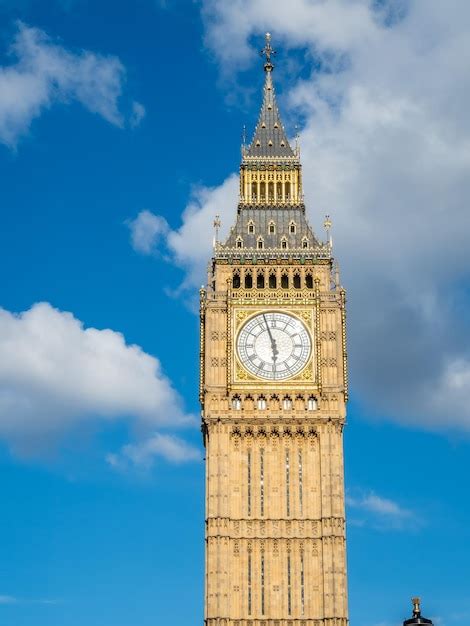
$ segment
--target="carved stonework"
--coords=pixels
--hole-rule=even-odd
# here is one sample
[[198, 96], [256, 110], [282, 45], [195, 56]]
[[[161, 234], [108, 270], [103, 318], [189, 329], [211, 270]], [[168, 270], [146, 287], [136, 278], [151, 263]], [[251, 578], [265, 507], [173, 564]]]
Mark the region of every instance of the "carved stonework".
[[240, 311], [239, 309], [236, 314], [236, 320], [237, 326], [246, 320], [245, 319], [252, 313], [249, 311], [245, 311], [247, 310]]
[[238, 360], [236, 363], [236, 380], [239, 381], [256, 381], [255, 377], [248, 373], [243, 367], [239, 365]]
[[[269, 115], [262, 109], [253, 145], [244, 147], [240, 175], [240, 201], [234, 215], [234, 224], [226, 241], [216, 240], [208, 274], [208, 288], [200, 290], [200, 394], [206, 461], [206, 569], [205, 626], [347, 626], [347, 616], [343, 460], [343, 432], [348, 391], [346, 336], [346, 297], [333, 266], [330, 243], [321, 243], [309, 224], [302, 198], [302, 180], [299, 156], [285, 136], [274, 96], [271, 73], [272, 66], [268, 39], [263, 107], [270, 106]], [[271, 137], [278, 137], [268, 157], [264, 153]]]

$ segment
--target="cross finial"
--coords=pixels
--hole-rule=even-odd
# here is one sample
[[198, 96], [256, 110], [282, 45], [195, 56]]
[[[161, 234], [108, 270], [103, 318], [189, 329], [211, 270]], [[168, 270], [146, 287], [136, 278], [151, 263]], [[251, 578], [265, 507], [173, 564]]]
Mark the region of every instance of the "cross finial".
[[265, 71], [271, 71], [274, 67], [271, 61], [271, 56], [276, 54], [276, 51], [272, 48], [271, 43], [271, 35], [268, 31], [265, 35], [265, 47], [261, 50], [261, 54], [266, 57], [266, 62], [264, 66]]

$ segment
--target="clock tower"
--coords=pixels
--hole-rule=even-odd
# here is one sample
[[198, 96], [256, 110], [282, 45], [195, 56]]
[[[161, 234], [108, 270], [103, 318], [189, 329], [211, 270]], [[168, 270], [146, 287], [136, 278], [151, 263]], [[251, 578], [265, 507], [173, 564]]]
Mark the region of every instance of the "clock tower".
[[348, 392], [345, 319], [345, 294], [334, 266], [330, 242], [320, 243], [306, 219], [302, 188], [302, 174], [298, 148], [290, 145], [280, 118], [273, 85], [273, 54], [268, 33], [265, 48], [265, 81], [260, 114], [251, 144], [243, 145], [240, 172], [240, 195], [235, 222], [225, 242], [215, 241], [207, 288], [200, 291], [200, 396], [206, 459], [206, 513], [205, 626], [348, 626], [345, 539], [343, 436]]

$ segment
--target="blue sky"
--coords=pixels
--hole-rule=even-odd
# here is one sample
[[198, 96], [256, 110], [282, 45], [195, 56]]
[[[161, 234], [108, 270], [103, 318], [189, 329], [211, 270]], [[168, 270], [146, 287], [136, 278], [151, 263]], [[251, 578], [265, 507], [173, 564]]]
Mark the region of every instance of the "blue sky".
[[198, 321], [193, 307], [211, 249], [213, 217], [220, 213], [225, 233], [235, 214], [240, 139], [244, 123], [250, 137], [259, 109], [263, 76], [258, 50], [268, 29], [278, 50], [274, 79], [289, 136], [299, 124], [306, 197], [311, 222], [321, 237], [324, 213], [332, 215], [334, 243], [349, 301], [349, 339], [352, 394], [345, 437], [350, 615], [354, 626], [397, 626], [410, 612], [409, 597], [422, 595], [424, 613], [441, 626], [464, 623], [470, 617], [468, 465], [470, 416], [466, 391], [470, 386], [468, 213], [470, 149], [470, 81], [465, 61], [470, 31], [470, 10], [463, 0], [421, 0], [347, 1], [271, 3], [271, 15], [262, 0], [151, 1], [59, 0], [48, 2], [0, 0], [0, 295], [0, 459], [4, 500], [0, 520], [0, 623], [9, 626], [147, 625], [168, 621], [183, 626], [203, 620], [203, 455], [198, 424]]

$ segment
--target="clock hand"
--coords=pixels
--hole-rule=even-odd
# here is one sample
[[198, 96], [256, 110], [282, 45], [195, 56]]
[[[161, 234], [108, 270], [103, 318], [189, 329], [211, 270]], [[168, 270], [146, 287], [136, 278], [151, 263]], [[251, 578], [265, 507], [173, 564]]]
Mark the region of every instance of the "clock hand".
[[273, 336], [269, 327], [265, 314], [263, 314], [263, 318], [266, 324], [267, 330], [271, 343], [272, 350], [273, 356], [273, 362], [275, 368], [275, 363], [277, 359], [277, 355], [279, 354], [277, 347], [276, 341]]

